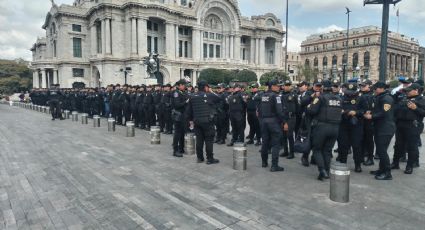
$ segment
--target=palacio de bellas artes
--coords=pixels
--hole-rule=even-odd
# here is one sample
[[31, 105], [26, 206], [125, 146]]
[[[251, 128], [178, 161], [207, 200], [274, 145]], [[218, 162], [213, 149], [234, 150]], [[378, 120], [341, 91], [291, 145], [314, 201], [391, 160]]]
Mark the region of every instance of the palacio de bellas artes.
[[[42, 27], [46, 32], [46, 36], [38, 38], [31, 50], [33, 54], [32, 68], [33, 72], [33, 84], [35, 88], [45, 88], [57, 83], [66, 88], [71, 87], [74, 82], [82, 82], [87, 87], [101, 87], [111, 84], [124, 84], [126, 73], [127, 83], [134, 85], [156, 83], [166, 84], [184, 78], [195, 84], [202, 70], [208, 68], [231, 69], [248, 69], [254, 71], [258, 77], [264, 73], [283, 68], [281, 60], [284, 31], [281, 21], [274, 14], [268, 13], [264, 15], [248, 17], [242, 16], [236, 0], [197, 0], [193, 1], [179, 0], [159, 0], [155, 1], [127, 0], [76, 0], [73, 5], [59, 5], [53, 4]], [[160, 71], [153, 83], [142, 60], [150, 54], [158, 54], [160, 61]]]

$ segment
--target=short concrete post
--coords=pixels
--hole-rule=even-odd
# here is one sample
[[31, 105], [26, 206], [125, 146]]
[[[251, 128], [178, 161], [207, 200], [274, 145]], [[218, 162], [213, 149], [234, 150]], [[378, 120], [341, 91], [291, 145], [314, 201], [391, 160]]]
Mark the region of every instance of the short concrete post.
[[185, 142], [184, 149], [185, 147], [185, 153], [189, 155], [194, 155], [195, 153], [195, 144], [196, 136], [192, 133], [187, 133], [184, 138]]
[[135, 126], [134, 122], [127, 122], [126, 125], [127, 128], [126, 133], [126, 137], [134, 137], [135, 135]]
[[346, 164], [336, 163], [336, 162], [331, 165], [330, 174], [330, 199], [335, 202], [344, 203], [348, 203], [349, 201], [349, 197], [350, 175], [350, 171], [347, 166]]
[[161, 140], [160, 142], [160, 128], [157, 126], [152, 126], [150, 130], [151, 140], [151, 144], [160, 144]]
[[233, 169], [236, 170], [242, 171], [247, 170], [247, 150], [246, 146], [242, 143], [240, 144], [235, 144], [233, 150]]
[[71, 117], [72, 115], [72, 121], [74, 122], [78, 122], [78, 112], [74, 111], [73, 110]]
[[93, 118], [93, 127], [100, 127], [100, 116], [98, 115], [94, 115]]
[[64, 117], [65, 119], [69, 119], [70, 117], [70, 111], [68, 110], [64, 110]]
[[116, 130], [115, 126], [116, 124], [115, 119], [111, 118], [108, 118], [108, 132], [115, 132], [115, 128]]
[[82, 124], [88, 124], [88, 114], [87, 113], [83, 113], [82, 115], [81, 113], [81, 118]]

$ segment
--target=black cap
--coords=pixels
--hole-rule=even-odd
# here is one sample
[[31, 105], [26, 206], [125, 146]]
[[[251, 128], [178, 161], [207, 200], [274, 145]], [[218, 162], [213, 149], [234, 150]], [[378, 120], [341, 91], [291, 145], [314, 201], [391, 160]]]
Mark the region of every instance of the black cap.
[[175, 83], [177, 84], [175, 85], [186, 85], [187, 84], [186, 80], [182, 79], [181, 79]]
[[164, 85], [164, 87], [170, 87], [171, 89], [171, 84], [168, 84]]
[[223, 83], [219, 83], [217, 86], [217, 88], [226, 88], [226, 85]]
[[[325, 80], [320, 83], [315, 84], [317, 83], [314, 84], [316, 85], [323, 85], [324, 88], [331, 88], [332, 86], [332, 82], [329, 80]], [[318, 80], [320, 80], [319, 78]]]
[[287, 80], [282, 83], [286, 86], [291, 86], [292, 84], [293, 83], [289, 80]]
[[374, 89], [381, 88], [387, 89], [388, 87], [388, 86], [385, 82], [379, 81], [377, 82], [373, 85], [373, 87]]
[[408, 84], [413, 83], [413, 79], [411, 78], [407, 78], [401, 77], [403, 78], [399, 78], [399, 81], [404, 84]]
[[373, 84], [372, 81], [368, 80], [364, 80], [358, 85], [362, 86], [366, 86], [367, 85], [371, 86]]
[[242, 85], [238, 83], [234, 83], [233, 88], [242, 88]]
[[353, 83], [348, 83], [345, 85], [347, 90], [353, 91], [357, 91], [358, 87], [357, 84]]
[[423, 87], [424, 85], [424, 81], [422, 79], [418, 79], [415, 83], [416, 83]]
[[268, 87], [269, 85], [270, 87], [274, 85], [279, 85], [279, 81], [275, 79], [272, 80], [271, 79], [268, 83]]
[[[317, 79], [314, 81], [314, 85], [317, 86], [322, 86], [324, 81], [321, 79]], [[330, 81], [329, 82], [330, 84]]]
[[303, 85], [309, 86], [309, 83], [305, 81], [302, 81], [298, 83], [297, 85], [298, 87], [305, 86]]
[[208, 86], [209, 88], [209, 84], [204, 80], [199, 80], [201, 81], [198, 81], [197, 85], [199, 89], [204, 89], [205, 86]]
[[254, 83], [249, 86], [252, 88], [258, 88], [259, 87], [258, 83]]
[[333, 79], [332, 82], [332, 86], [335, 87], [340, 87], [340, 81], [337, 79]]
[[404, 91], [408, 92], [414, 90], [420, 90], [422, 88], [419, 84], [415, 83], [414, 83], [408, 87], [403, 89]]

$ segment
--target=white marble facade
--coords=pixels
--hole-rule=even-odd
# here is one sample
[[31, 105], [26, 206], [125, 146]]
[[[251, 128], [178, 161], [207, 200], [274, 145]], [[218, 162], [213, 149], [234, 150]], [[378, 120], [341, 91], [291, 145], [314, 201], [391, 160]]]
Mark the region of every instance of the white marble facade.
[[195, 84], [201, 70], [208, 68], [237, 69], [249, 69], [257, 73], [258, 77], [265, 72], [283, 68], [281, 60], [284, 31], [280, 21], [273, 13], [249, 18], [241, 16], [237, 0], [76, 0], [73, 5], [53, 5], [42, 28], [46, 30], [46, 37], [38, 39], [32, 48], [33, 56], [32, 68], [34, 72], [33, 81], [35, 88], [45, 88], [57, 83], [63, 87], [70, 88], [74, 82], [83, 82], [88, 87], [94, 87], [125, 83], [125, 71], [127, 68], [127, 84], [137, 85], [153, 83], [147, 77], [146, 68], [140, 61], [150, 53], [158, 53], [161, 61], [160, 77], [158, 83], [172, 83], [184, 77], [189, 78]]

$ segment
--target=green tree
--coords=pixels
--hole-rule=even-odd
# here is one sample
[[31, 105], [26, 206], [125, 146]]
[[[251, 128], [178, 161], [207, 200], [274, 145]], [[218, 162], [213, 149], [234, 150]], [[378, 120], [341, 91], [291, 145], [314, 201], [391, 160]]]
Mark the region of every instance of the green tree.
[[32, 83], [29, 79], [21, 78], [17, 76], [13, 76], [11, 77], [1, 78], [0, 81], [0, 93], [3, 94], [10, 94], [19, 92], [24, 91], [28, 91], [31, 87]]
[[209, 69], [205, 69], [201, 71], [199, 79], [207, 81], [208, 83], [212, 85], [216, 85], [220, 83], [224, 83], [228, 84], [228, 83], [236, 78], [236, 72], [222, 69], [218, 69], [210, 68]]
[[[311, 82], [317, 79], [317, 77], [319, 73], [318, 69], [312, 69], [311, 66], [307, 65], [300, 65], [298, 66], [300, 74], [302, 75], [302, 80], [307, 81], [307, 82]], [[301, 80], [301, 79], [297, 79], [300, 80]]]
[[249, 82], [247, 83], [253, 82], [257, 82], [257, 77], [256, 73], [250, 70], [241, 70], [243, 71], [238, 71], [236, 74], [236, 79], [241, 82]]
[[281, 71], [273, 71], [265, 73], [260, 77], [260, 84], [262, 85], [266, 85], [267, 82], [274, 79], [281, 80], [285, 81], [289, 79], [288, 75], [285, 72]]

